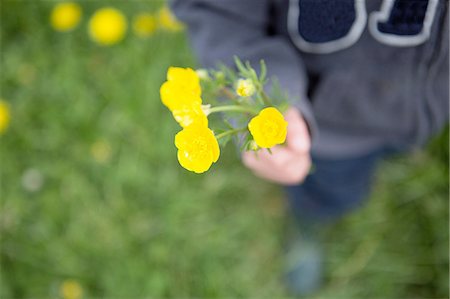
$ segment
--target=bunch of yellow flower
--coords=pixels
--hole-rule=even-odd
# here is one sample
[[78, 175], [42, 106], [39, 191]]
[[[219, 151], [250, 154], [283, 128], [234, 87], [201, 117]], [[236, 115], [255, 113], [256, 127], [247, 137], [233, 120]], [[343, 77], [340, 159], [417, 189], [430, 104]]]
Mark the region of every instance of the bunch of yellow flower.
[[[104, 7], [99, 9], [93, 14], [89, 20], [88, 29], [89, 37], [96, 43], [103, 46], [109, 46], [118, 43], [124, 39], [127, 32], [128, 26], [127, 20], [124, 14], [119, 10], [113, 7]], [[146, 12], [137, 14], [133, 19], [132, 28], [136, 35], [140, 37], [148, 37], [154, 33], [158, 28], [168, 31], [177, 32], [183, 30], [184, 26], [172, 13], [168, 6], [163, 6], [154, 14]], [[73, 30], [80, 22], [82, 14], [81, 6], [75, 2], [62, 2], [55, 5], [52, 10], [50, 16], [50, 24], [56, 31], [65, 32]]]
[[[219, 71], [213, 70], [209, 72], [203, 69], [195, 71], [191, 68], [169, 67], [167, 74], [167, 81], [163, 83], [160, 89], [161, 102], [172, 112], [174, 118], [183, 129], [175, 135], [175, 145], [178, 150], [178, 161], [185, 169], [198, 173], [202, 173], [208, 170], [218, 159], [220, 155], [219, 142], [223, 147], [232, 135], [239, 134], [244, 142], [241, 146], [242, 150], [258, 150], [262, 148], [269, 149], [274, 146], [285, 143], [287, 131], [287, 124], [281, 112], [275, 107], [271, 99], [264, 90], [266, 71], [264, 62], [261, 62], [261, 73], [259, 77], [249, 63], [243, 65], [236, 57], [236, 63], [239, 73], [223, 65]], [[218, 112], [224, 113], [224, 117], [211, 121], [207, 117]], [[228, 115], [232, 117], [235, 123], [247, 124], [239, 128], [235, 128], [227, 119]], [[207, 105], [202, 105], [202, 89], [204, 92], [203, 96], [211, 101]], [[220, 133], [216, 134], [209, 126], [213, 126]], [[276, 98], [282, 98], [282, 94], [274, 94]], [[224, 101], [231, 101], [231, 104], [223, 105]], [[233, 90], [230, 85], [236, 87]]]
[[217, 161], [220, 154], [219, 146], [212, 131], [208, 127], [208, 119], [201, 106], [202, 102], [200, 80], [196, 72], [189, 68], [169, 67], [167, 74], [167, 81], [160, 87], [160, 93], [162, 102], [172, 113], [175, 119], [184, 129], [175, 136], [175, 144], [178, 149], [178, 160], [183, 167], [193, 172], [200, 173], [207, 171], [213, 163]]

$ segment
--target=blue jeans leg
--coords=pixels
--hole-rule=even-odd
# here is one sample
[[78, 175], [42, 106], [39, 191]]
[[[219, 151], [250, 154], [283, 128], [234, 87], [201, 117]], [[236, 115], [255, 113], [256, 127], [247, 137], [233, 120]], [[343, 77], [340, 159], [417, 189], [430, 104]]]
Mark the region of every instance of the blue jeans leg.
[[288, 201], [295, 218], [299, 219], [301, 223], [306, 222], [325, 222], [336, 219], [357, 207], [361, 205], [366, 197], [368, 196], [374, 171], [377, 163], [384, 155], [384, 150], [378, 150], [362, 156], [338, 160], [326, 159], [315, 156], [312, 157], [314, 169], [301, 185], [287, 187]]

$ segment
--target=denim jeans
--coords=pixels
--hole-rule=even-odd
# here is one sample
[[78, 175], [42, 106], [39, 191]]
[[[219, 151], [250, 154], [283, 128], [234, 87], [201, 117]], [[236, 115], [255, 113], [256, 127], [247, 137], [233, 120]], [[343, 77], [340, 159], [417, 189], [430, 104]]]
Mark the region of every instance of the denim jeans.
[[387, 155], [388, 151], [382, 150], [378, 150], [362, 156], [345, 159], [334, 160], [321, 158], [316, 156], [312, 157], [313, 165], [313, 169], [302, 184], [295, 186], [286, 187], [287, 195], [290, 207], [294, 217], [303, 222], [326, 222], [335, 220], [350, 211], [361, 205], [369, 194], [374, 171], [379, 160], [383, 157]]

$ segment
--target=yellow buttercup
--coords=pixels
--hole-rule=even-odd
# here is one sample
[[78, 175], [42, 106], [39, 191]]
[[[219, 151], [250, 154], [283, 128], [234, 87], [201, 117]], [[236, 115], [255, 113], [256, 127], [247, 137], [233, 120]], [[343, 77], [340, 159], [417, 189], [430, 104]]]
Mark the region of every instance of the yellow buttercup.
[[207, 127], [208, 125], [208, 121], [207, 117], [199, 103], [195, 102], [195, 103], [186, 104], [178, 107], [172, 111], [175, 120], [184, 128], [189, 126], [194, 123]]
[[220, 155], [220, 150], [217, 139], [215, 137], [213, 132], [205, 126], [194, 123], [180, 131], [175, 137], [175, 145], [178, 150], [177, 158], [181, 166], [190, 171], [197, 173], [202, 173], [208, 170], [211, 166], [211, 165], [217, 161]]
[[121, 41], [125, 36], [127, 29], [127, 22], [125, 17], [122, 12], [114, 8], [110, 7], [106, 7], [96, 11], [89, 21], [89, 34], [92, 39], [99, 44], [106, 46], [115, 44]]
[[201, 89], [199, 77], [195, 71], [189, 68], [169, 67], [167, 74], [167, 81], [161, 86], [160, 93], [162, 103], [172, 111], [187, 104], [195, 103], [202, 104], [201, 95]]
[[248, 125], [249, 130], [255, 141], [258, 146], [262, 148], [269, 148], [274, 146], [285, 142], [287, 133], [287, 126], [288, 124], [285, 120], [283, 116], [277, 109], [273, 107], [262, 109], [258, 115], [252, 118]]
[[82, 12], [81, 7], [77, 3], [69, 2], [61, 3], [54, 6], [53, 10], [52, 10], [50, 18], [50, 22], [52, 26], [55, 30], [63, 32], [72, 30], [79, 24], [81, 17]]
[[135, 34], [141, 37], [147, 37], [153, 34], [155, 31], [157, 27], [157, 23], [156, 18], [152, 15], [148, 13], [141, 13], [134, 18], [133, 23], [133, 30]]

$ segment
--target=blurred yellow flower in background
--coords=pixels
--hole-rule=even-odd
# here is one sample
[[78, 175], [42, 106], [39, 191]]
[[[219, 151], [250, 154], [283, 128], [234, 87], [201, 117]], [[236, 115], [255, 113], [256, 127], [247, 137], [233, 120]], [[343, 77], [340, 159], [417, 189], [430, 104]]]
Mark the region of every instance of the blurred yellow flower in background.
[[172, 111], [172, 113], [176, 121], [184, 128], [189, 126], [194, 123], [208, 127], [208, 121], [207, 117], [202, 108], [200, 103], [196, 102], [181, 106], [176, 109]]
[[287, 126], [288, 124], [285, 120], [283, 116], [277, 109], [273, 107], [262, 109], [259, 114], [253, 118], [251, 120], [248, 125], [249, 130], [255, 141], [258, 146], [262, 148], [269, 148], [275, 146], [275, 145], [284, 143], [287, 133]]
[[239, 96], [245, 97], [248, 97], [253, 95], [255, 91], [255, 87], [251, 79], [240, 79], [237, 81], [236, 92]]
[[167, 81], [160, 87], [160, 94], [162, 103], [172, 111], [185, 105], [195, 103], [202, 104], [201, 95], [201, 91], [200, 80], [196, 72], [192, 68], [169, 67], [167, 74]]
[[163, 6], [158, 12], [158, 23], [160, 27], [166, 30], [176, 32], [182, 31], [184, 29], [184, 25], [175, 17], [171, 11], [168, 6]]
[[110, 159], [112, 155], [112, 149], [110, 145], [106, 140], [100, 139], [93, 143], [90, 150], [91, 150], [91, 154], [95, 161], [101, 164], [107, 163]]
[[92, 40], [96, 42], [101, 45], [105, 45], [106, 46], [115, 44], [121, 41], [124, 37], [127, 30], [127, 22], [125, 17], [122, 12], [114, 8], [110, 7], [105, 7], [97, 10], [91, 18], [89, 22], [89, 34]]
[[81, 286], [77, 281], [72, 279], [68, 279], [63, 282], [60, 287], [60, 294], [62, 298], [67, 299], [78, 299], [82, 298], [83, 290]]
[[17, 66], [17, 70], [16, 74], [17, 78], [21, 85], [26, 86], [30, 86], [35, 80], [37, 76], [37, 71], [36, 67], [32, 64], [26, 63], [22, 63], [18, 68]]
[[9, 104], [5, 101], [1, 99], [0, 100], [0, 134], [2, 134], [5, 132], [9, 125], [10, 119], [10, 111]]
[[133, 20], [133, 29], [136, 35], [137, 35], [141, 37], [147, 37], [153, 34], [157, 28], [157, 22], [155, 17], [149, 13], [141, 13], [136, 16]]
[[217, 161], [220, 155], [220, 150], [217, 139], [215, 137], [213, 132], [207, 127], [194, 123], [194, 124], [183, 129], [183, 130], [176, 134], [175, 139], [175, 145], [178, 150], [177, 157], [181, 166], [190, 171], [197, 173], [202, 173], [208, 170], [212, 164]]
[[80, 6], [76, 3], [70, 2], [60, 3], [54, 6], [53, 10], [52, 10], [50, 18], [50, 22], [52, 26], [55, 30], [63, 32], [72, 30], [79, 24], [81, 17], [82, 11]]

